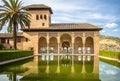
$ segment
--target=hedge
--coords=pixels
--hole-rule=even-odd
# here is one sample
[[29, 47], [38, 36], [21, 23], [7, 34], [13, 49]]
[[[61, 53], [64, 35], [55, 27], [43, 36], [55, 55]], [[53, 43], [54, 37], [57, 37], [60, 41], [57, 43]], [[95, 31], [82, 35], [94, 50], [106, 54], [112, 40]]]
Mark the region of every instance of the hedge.
[[33, 55], [33, 51], [27, 50], [1, 50], [0, 53], [0, 62], [4, 61], [18, 58], [28, 56]]
[[111, 51], [105, 50], [100, 50], [100, 55], [103, 56], [109, 57], [112, 58], [119, 59], [120, 61], [120, 52]]

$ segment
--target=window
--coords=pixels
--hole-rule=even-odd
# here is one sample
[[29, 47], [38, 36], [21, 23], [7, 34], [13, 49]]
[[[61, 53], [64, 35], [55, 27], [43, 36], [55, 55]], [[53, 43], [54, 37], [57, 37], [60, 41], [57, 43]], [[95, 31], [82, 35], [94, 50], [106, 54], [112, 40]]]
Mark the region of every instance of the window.
[[46, 14], [45, 16], [44, 14], [44, 19], [47, 20]]
[[40, 17], [41, 21], [43, 18], [41, 14]]
[[42, 26], [45, 26], [45, 23], [42, 23]]
[[5, 43], [5, 38], [2, 38], [1, 41], [1, 43]]
[[21, 42], [21, 38], [17, 38], [17, 42]]
[[28, 38], [26, 38], [26, 42], [30, 41], [28, 39]]
[[36, 20], [39, 20], [39, 15], [36, 15]]

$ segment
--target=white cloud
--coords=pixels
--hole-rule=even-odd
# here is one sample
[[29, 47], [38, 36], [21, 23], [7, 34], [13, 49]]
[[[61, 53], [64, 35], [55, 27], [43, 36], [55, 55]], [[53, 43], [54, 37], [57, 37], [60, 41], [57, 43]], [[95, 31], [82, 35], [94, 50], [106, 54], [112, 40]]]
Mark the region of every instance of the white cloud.
[[103, 30], [100, 32], [104, 33], [107, 31]]
[[116, 32], [120, 31], [120, 30], [116, 29], [115, 29], [112, 31]]
[[108, 23], [104, 26], [108, 28], [115, 28], [119, 25], [118, 24], [114, 23]]

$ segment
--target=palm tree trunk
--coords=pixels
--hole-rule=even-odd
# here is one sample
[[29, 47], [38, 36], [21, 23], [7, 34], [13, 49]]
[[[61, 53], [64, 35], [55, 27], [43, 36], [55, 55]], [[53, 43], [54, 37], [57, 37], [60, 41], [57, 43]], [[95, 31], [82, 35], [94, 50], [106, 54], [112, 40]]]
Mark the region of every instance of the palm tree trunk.
[[16, 27], [17, 29], [17, 24], [18, 23], [14, 22], [14, 26], [13, 33], [13, 38], [14, 46], [14, 50], [16, 50], [17, 49], [16, 42], [17, 33], [15, 32], [17, 32]]

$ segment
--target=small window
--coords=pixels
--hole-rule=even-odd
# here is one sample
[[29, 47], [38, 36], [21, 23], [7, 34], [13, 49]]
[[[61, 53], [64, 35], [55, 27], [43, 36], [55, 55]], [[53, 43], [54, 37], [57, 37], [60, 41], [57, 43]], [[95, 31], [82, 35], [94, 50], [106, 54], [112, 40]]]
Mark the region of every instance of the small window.
[[28, 39], [28, 38], [26, 38], [26, 42], [30, 41]]
[[41, 21], [43, 18], [41, 14], [40, 17]]
[[36, 20], [39, 20], [39, 15], [36, 15]]
[[45, 26], [45, 23], [42, 23], [42, 26]]
[[5, 43], [6, 39], [5, 41], [5, 38], [2, 38], [1, 41], [1, 43]]
[[21, 38], [17, 38], [17, 42], [21, 42]]
[[44, 19], [47, 20], [46, 14], [45, 16], [44, 14]]

